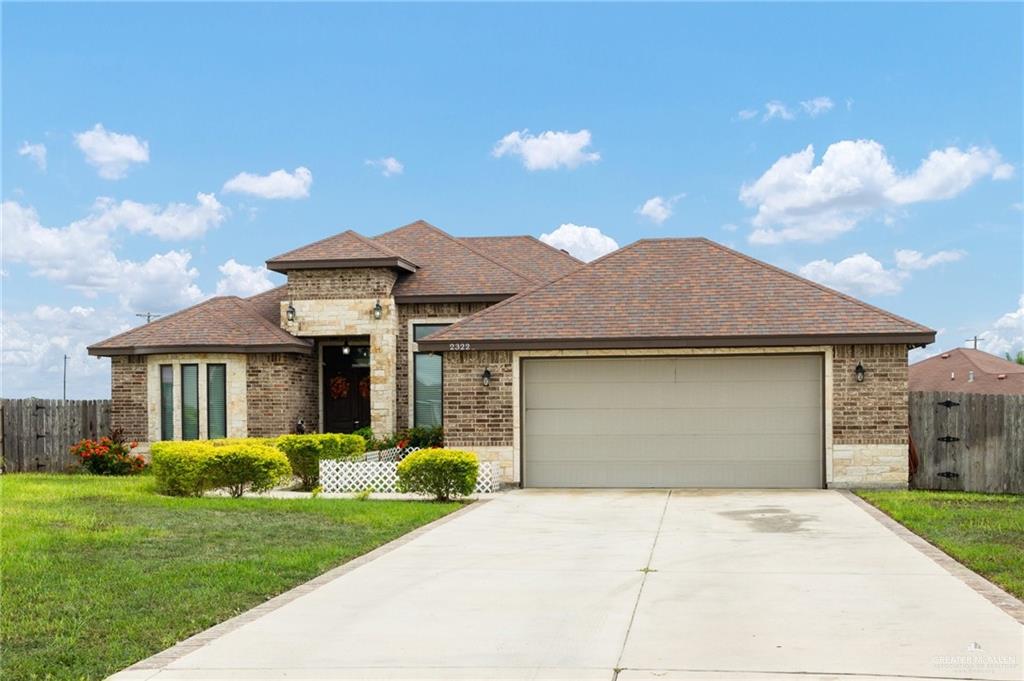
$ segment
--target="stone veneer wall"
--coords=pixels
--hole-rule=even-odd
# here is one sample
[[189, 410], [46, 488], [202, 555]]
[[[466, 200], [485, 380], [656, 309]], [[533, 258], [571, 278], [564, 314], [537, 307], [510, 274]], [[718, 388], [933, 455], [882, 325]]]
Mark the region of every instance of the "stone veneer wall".
[[270, 437], [293, 432], [299, 419], [304, 421], [307, 432], [316, 432], [318, 428], [319, 398], [318, 375], [315, 355], [275, 353], [249, 355], [247, 366], [248, 430], [249, 437]]
[[362, 268], [342, 269], [291, 270], [287, 273], [289, 296], [295, 300], [351, 299], [355, 298], [388, 298], [397, 279], [397, 272], [388, 268]]
[[[908, 349], [906, 345], [847, 345], [834, 347], [833, 357], [832, 472], [830, 487], [906, 487], [909, 473], [908, 454]], [[863, 383], [856, 383], [854, 370], [859, 362], [867, 370]]]
[[[484, 461], [496, 461], [501, 464], [503, 481], [512, 482], [515, 478], [513, 451], [513, 388], [512, 353], [508, 351], [473, 351], [444, 354], [443, 417], [445, 446], [473, 451]], [[491, 371], [491, 383], [485, 387], [481, 382], [485, 368]]]
[[111, 427], [123, 429], [125, 438], [129, 440], [144, 441], [148, 439], [147, 418], [147, 364], [145, 356], [120, 355], [112, 357], [111, 396], [112, 400]]
[[491, 303], [416, 303], [397, 305], [398, 315], [396, 369], [396, 404], [397, 426], [399, 430], [412, 425], [409, 405], [411, 376], [409, 354], [411, 338], [410, 321], [415, 320], [442, 319], [460, 319], [488, 307]]
[[246, 371], [247, 357], [241, 353], [167, 353], [147, 356], [147, 386], [148, 442], [161, 440], [161, 382], [160, 369], [162, 365], [171, 365], [173, 378], [173, 433], [171, 439], [181, 439], [182, 421], [181, 364], [198, 364], [199, 439], [208, 439], [207, 380], [207, 364], [224, 364], [226, 369], [226, 412], [227, 438], [246, 437], [248, 431]]

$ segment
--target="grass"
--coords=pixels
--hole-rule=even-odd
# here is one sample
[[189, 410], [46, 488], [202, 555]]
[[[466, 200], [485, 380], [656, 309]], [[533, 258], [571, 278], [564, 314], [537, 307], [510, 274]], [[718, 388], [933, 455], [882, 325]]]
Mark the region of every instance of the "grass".
[[880, 491], [857, 491], [858, 495], [968, 567], [1020, 598], [1024, 598], [1024, 495], [1007, 495], [955, 492], [907, 491]]
[[99, 679], [152, 654], [460, 507], [455, 503], [297, 499], [168, 498], [153, 493], [151, 477], [109, 478], [92, 476], [20, 474], [0, 476], [0, 614], [0, 677], [8, 679]]

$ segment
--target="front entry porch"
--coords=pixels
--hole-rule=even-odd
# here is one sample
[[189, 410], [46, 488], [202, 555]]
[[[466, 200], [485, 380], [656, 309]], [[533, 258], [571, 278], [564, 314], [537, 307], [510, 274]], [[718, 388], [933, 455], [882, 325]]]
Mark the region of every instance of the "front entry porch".
[[371, 425], [371, 351], [368, 337], [355, 337], [326, 341], [319, 343], [320, 368], [319, 375], [321, 402], [321, 431], [329, 433], [350, 433]]

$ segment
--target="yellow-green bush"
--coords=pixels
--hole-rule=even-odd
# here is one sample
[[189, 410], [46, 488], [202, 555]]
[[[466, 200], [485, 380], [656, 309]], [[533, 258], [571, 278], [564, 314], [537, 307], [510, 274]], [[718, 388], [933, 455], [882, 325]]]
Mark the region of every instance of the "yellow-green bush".
[[213, 454], [204, 462], [211, 486], [215, 488], [224, 488], [234, 497], [240, 497], [248, 490], [256, 492], [265, 491], [289, 479], [292, 472], [286, 456], [276, 448], [259, 442], [242, 443], [213, 446]]
[[150, 450], [151, 456], [151, 469], [155, 479], [157, 492], [172, 496], [201, 496], [206, 490], [210, 489], [206, 464], [214, 452], [214, 447], [207, 441], [163, 441], [153, 443]]
[[319, 462], [323, 459], [332, 459], [343, 460], [356, 458], [365, 452], [365, 440], [357, 435], [333, 434], [303, 434], [301, 435], [283, 435], [276, 439], [275, 446], [286, 454], [293, 471], [301, 480], [303, 489], [311, 490], [319, 484]]
[[246, 490], [261, 491], [271, 488], [291, 478], [291, 469], [284, 454], [259, 438], [210, 441], [172, 441], [154, 443], [151, 447], [152, 467], [157, 489], [160, 493], [175, 496], [200, 496], [210, 489], [225, 488], [233, 496], [241, 496]]
[[475, 488], [480, 464], [475, 454], [466, 451], [442, 449], [422, 449], [408, 455], [397, 466], [398, 486], [399, 491], [433, 495], [438, 501], [446, 501], [450, 499], [471, 494]]

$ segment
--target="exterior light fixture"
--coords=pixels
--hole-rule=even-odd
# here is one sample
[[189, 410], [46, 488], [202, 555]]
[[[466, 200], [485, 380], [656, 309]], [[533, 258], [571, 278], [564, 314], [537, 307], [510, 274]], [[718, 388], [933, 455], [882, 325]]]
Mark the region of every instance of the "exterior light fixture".
[[491, 372], [486, 367], [482, 375], [482, 385], [486, 387], [490, 385], [491, 377]]
[[855, 376], [855, 380], [859, 383], [864, 381], [866, 371], [862, 364], [859, 362], [854, 371]]
[[382, 319], [383, 309], [378, 299], [373, 309], [373, 317], [376, 321]]
[[351, 352], [351, 348], [347, 339], [346, 339], [342, 348], [342, 354], [345, 355], [349, 355]]
[[296, 311], [292, 303], [289, 301], [286, 312], [286, 316], [288, 323], [294, 323], [296, 318]]

